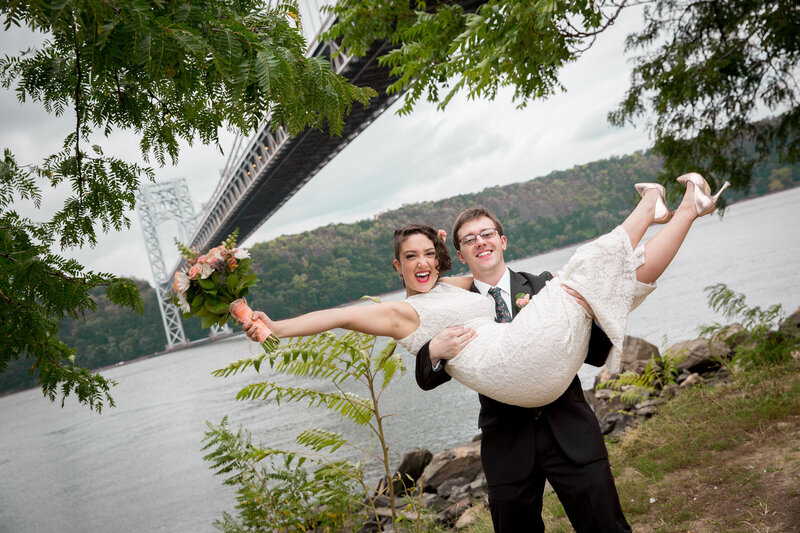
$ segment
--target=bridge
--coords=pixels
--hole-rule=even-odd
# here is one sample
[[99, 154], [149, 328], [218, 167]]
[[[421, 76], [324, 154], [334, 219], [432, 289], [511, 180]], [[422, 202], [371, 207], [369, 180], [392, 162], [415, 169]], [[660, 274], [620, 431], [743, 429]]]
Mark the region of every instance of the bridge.
[[[356, 58], [339, 53], [336, 43], [320, 38], [336, 22], [332, 13], [322, 13], [319, 0], [307, 0], [298, 4], [308, 44], [306, 57], [323, 57], [330, 60], [335, 71], [355, 85], [372, 87], [378, 95], [367, 108], [356, 103], [346, 118], [341, 137], [333, 137], [328, 133], [309, 129], [292, 137], [279, 127], [273, 132], [267, 119], [246, 143], [239, 137], [231, 151], [220, 181], [203, 211], [197, 215], [183, 197], [188, 189], [183, 182], [163, 183], [143, 187], [138, 196], [137, 203], [167, 338], [167, 349], [187, 344], [178, 309], [170, 302], [172, 277], [181, 265], [179, 261], [168, 271], [165, 266], [155, 226], [167, 219], [178, 222], [192, 248], [204, 250], [220, 243], [235, 229], [239, 229], [239, 242], [243, 241], [255, 231], [332, 159], [379, 116], [399, 97], [399, 93], [388, 95], [386, 89], [392, 82], [388, 69], [379, 66], [377, 59], [393, 46], [386, 40], [374, 43], [365, 56]], [[480, 4], [481, 0], [467, 0], [460, 3], [471, 9]], [[328, 6], [332, 0], [320, 0]], [[212, 330], [212, 336], [219, 332]]]

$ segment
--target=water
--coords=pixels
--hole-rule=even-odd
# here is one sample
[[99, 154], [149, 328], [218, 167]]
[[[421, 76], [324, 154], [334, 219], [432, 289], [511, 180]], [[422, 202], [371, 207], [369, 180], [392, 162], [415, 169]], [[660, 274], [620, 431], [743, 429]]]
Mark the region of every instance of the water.
[[[103, 375], [120, 383], [113, 392], [118, 406], [97, 415], [69, 400], [63, 410], [43, 399], [39, 391], [31, 390], [0, 398], [0, 532], [70, 532], [103, 531], [136, 532], [214, 531], [210, 523], [224, 510], [233, 511], [234, 492], [209, 470], [200, 447], [207, 420], [216, 424], [228, 413], [232, 429], [241, 424], [253, 431], [255, 440], [276, 447], [292, 447], [295, 434], [312, 426], [341, 431], [361, 446], [369, 446], [375, 440], [319, 410], [283, 405], [277, 409], [273, 401], [236, 402], [233, 397], [241, 387], [257, 378], [253, 372], [220, 380], [209, 373], [228, 361], [251, 354], [256, 348], [241, 336], [111, 369]], [[724, 319], [708, 311], [703, 287], [720, 282], [747, 295], [750, 305], [782, 304], [788, 313], [800, 306], [800, 249], [796, 232], [800, 224], [800, 189], [794, 190], [733, 205], [722, 222], [715, 216], [700, 219], [654, 293], [631, 315], [628, 332], [661, 346], [664, 333], [671, 343], [695, 337], [697, 325]], [[393, 465], [405, 451], [423, 447], [436, 451], [466, 441], [477, 433], [478, 402], [474, 393], [455, 383], [422, 393], [414, 383], [412, 358], [406, 357], [408, 372], [384, 393], [384, 412], [397, 413], [387, 421]], [[559, 269], [575, 247], [515, 262], [512, 268], [534, 272]], [[596, 371], [585, 366], [580, 375], [588, 387]], [[344, 455], [357, 461], [359, 455], [345, 450]]]

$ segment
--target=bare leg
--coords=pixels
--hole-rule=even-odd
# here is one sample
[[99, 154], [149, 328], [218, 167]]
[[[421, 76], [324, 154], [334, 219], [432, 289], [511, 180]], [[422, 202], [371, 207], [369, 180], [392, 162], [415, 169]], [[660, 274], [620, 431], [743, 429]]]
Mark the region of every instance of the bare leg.
[[642, 199], [631, 213], [621, 225], [628, 235], [630, 239], [632, 248], [636, 248], [649, 226], [653, 223], [654, 219], [656, 200], [659, 192], [655, 189], [650, 189], [644, 195]]
[[698, 218], [693, 199], [694, 183], [688, 183], [686, 192], [680, 205], [670, 220], [664, 227], [644, 245], [645, 263], [637, 269], [636, 276], [638, 281], [649, 284], [654, 282], [662, 275], [677, 253], [695, 219]]

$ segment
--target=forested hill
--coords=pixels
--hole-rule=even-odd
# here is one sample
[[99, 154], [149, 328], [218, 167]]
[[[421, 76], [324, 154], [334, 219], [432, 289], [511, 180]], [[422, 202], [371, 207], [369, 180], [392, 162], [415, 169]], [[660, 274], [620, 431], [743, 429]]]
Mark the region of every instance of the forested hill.
[[[506, 258], [511, 260], [537, 254], [559, 247], [593, 238], [619, 224], [638, 200], [632, 184], [641, 181], [653, 181], [659, 171], [659, 161], [647, 153], [637, 153], [628, 156], [604, 160], [558, 172], [526, 182], [488, 188], [478, 193], [461, 195], [443, 200], [409, 205], [353, 224], [336, 224], [254, 245], [250, 248], [259, 282], [247, 297], [252, 306], [279, 318], [354, 301], [365, 294], [376, 295], [402, 289], [400, 278], [392, 267], [392, 236], [394, 229], [415, 221], [450, 231], [455, 216], [465, 208], [481, 204], [497, 213], [503, 223], [509, 242]], [[78, 363], [89, 368], [105, 366], [163, 350], [166, 342], [153, 288], [143, 281], [137, 281], [145, 303], [145, 315], [141, 317], [112, 305], [99, 292], [96, 298], [98, 309], [83, 321], [65, 320], [59, 337], [77, 350]], [[749, 197], [796, 185], [800, 178], [800, 165], [786, 166], [768, 162], [755, 170]], [[34, 386], [36, 382], [27, 363], [13, 360], [0, 376], [0, 391]], [[186, 325], [188, 338], [195, 339], [208, 335], [200, 330], [199, 320]], [[744, 197], [741, 193], [725, 194], [729, 202]], [[455, 269], [462, 265], [454, 259]], [[487, 176], [487, 184], [494, 178]]]
[[[277, 319], [356, 300], [366, 294], [375, 295], [402, 289], [399, 277], [392, 267], [392, 234], [395, 229], [409, 223], [425, 223], [450, 233], [455, 216], [464, 209], [480, 204], [497, 213], [508, 237], [507, 260], [513, 260], [593, 238], [612, 229], [622, 221], [639, 199], [632, 184], [643, 181], [654, 181], [660, 170], [660, 161], [647, 153], [637, 153], [628, 156], [603, 160], [557, 172], [526, 182], [488, 188], [478, 193], [461, 195], [442, 200], [408, 205], [353, 224], [334, 224], [303, 233], [256, 244], [250, 248], [259, 282], [251, 291], [248, 300], [257, 308], [265, 310]], [[772, 162], [755, 169], [749, 197], [792, 186], [800, 180], [800, 165], [789, 167]], [[745, 194], [733, 193], [725, 195], [729, 203], [741, 199]], [[462, 265], [454, 258], [454, 269]]]

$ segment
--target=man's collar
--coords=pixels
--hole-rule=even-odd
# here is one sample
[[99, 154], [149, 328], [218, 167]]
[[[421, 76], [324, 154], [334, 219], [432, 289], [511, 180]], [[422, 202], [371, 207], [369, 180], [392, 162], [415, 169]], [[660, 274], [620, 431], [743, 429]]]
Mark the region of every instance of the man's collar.
[[[510, 272], [507, 267], [503, 275], [499, 281], [496, 286], [506, 293], [511, 295], [511, 287]], [[475, 279], [474, 284], [475, 286], [482, 295], [487, 295], [489, 289], [494, 286]]]

